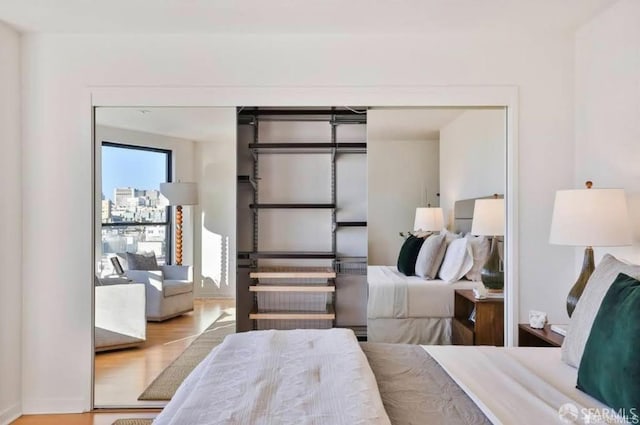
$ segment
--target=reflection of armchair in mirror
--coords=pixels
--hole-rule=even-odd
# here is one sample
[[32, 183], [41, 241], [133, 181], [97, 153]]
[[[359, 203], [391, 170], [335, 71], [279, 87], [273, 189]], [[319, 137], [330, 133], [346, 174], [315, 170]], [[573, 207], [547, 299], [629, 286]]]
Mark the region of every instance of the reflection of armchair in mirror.
[[150, 321], [163, 321], [183, 314], [193, 310], [193, 286], [192, 271], [190, 266], [166, 265], [160, 266], [160, 270], [129, 270], [125, 271], [126, 276], [135, 282], [145, 283], [146, 292], [146, 318]]

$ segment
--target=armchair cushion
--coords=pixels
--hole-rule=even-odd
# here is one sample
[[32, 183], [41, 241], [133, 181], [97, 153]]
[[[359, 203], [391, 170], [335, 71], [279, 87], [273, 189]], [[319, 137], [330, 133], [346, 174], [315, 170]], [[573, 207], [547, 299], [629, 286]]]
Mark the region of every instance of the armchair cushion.
[[192, 281], [192, 269], [190, 266], [174, 265], [164, 265], [160, 267], [164, 275], [164, 278], [168, 280], [185, 280]]
[[163, 288], [164, 296], [167, 297], [185, 293], [189, 293], [193, 291], [193, 284], [191, 281], [179, 280], [164, 280], [163, 284]]
[[157, 263], [156, 257], [154, 252], [146, 253], [134, 253], [126, 252], [127, 262], [127, 266], [129, 270], [158, 270], [160, 269]]

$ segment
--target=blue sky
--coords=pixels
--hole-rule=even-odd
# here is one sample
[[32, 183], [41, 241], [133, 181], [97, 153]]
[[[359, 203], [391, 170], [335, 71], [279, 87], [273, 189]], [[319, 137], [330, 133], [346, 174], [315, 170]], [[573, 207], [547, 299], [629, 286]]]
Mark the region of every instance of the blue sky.
[[107, 146], [102, 146], [102, 191], [106, 199], [113, 199], [114, 188], [119, 187], [132, 187], [138, 189], [159, 189], [159, 183], [166, 181], [166, 154], [158, 152], [140, 150]]

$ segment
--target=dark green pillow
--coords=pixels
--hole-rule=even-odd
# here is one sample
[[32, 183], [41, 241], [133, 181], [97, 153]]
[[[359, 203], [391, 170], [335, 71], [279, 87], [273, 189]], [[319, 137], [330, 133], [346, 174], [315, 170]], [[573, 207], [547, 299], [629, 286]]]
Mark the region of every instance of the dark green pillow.
[[596, 316], [579, 366], [577, 388], [596, 398], [615, 410], [627, 415], [640, 410], [640, 281], [620, 272], [603, 299]]
[[408, 276], [413, 276], [415, 273], [415, 264], [421, 247], [425, 239], [416, 237], [411, 234], [405, 241], [402, 246], [398, 258], [397, 265], [398, 271]]

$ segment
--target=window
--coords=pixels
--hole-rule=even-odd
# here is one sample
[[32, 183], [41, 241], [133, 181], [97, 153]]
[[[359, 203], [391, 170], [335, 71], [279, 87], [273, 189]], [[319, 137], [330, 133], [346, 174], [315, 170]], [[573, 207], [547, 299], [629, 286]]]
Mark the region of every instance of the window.
[[101, 151], [102, 161], [101, 233], [102, 247], [102, 255], [100, 263], [100, 271], [105, 275], [113, 270], [109, 259], [114, 253], [135, 252], [154, 252], [160, 265], [171, 261], [171, 228], [169, 208], [166, 199], [159, 194], [159, 183], [171, 181], [171, 151], [159, 149], [103, 142]]

